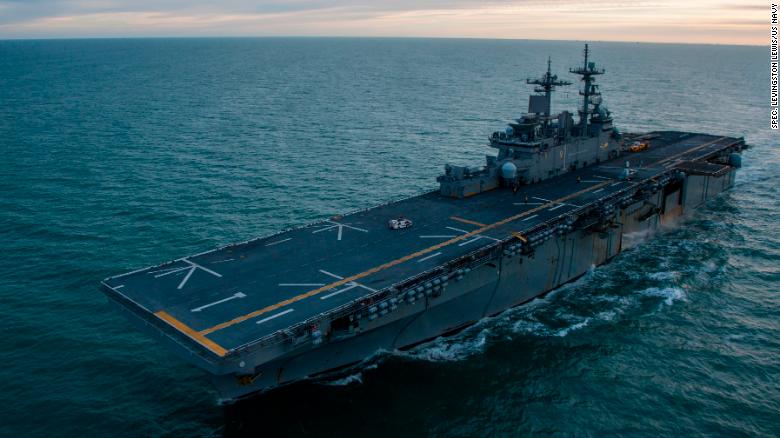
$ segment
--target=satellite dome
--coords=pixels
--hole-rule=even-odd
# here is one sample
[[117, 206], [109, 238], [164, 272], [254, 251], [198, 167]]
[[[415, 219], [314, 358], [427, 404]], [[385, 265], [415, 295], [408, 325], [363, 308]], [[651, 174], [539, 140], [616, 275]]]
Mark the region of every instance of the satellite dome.
[[504, 179], [509, 180], [514, 180], [516, 176], [517, 172], [517, 168], [515, 164], [510, 161], [506, 161], [501, 167], [501, 175]]

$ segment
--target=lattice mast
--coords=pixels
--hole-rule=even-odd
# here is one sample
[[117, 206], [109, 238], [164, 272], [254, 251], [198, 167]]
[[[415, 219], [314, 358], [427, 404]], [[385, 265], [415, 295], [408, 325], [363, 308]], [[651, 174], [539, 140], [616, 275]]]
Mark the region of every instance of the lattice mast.
[[571, 82], [559, 80], [557, 75], [552, 74], [551, 69], [551, 60], [548, 56], [548, 66], [547, 71], [541, 78], [535, 79], [527, 79], [527, 84], [537, 85], [533, 90], [538, 93], [544, 93], [545, 98], [544, 125], [545, 129], [546, 129], [551, 113], [551, 96], [556, 86], [564, 86], [571, 85]]
[[570, 73], [576, 74], [582, 76], [582, 81], [584, 82], [584, 86], [580, 93], [583, 97], [582, 108], [578, 110], [580, 119], [580, 135], [583, 136], [587, 135], [588, 115], [592, 112], [590, 108], [591, 101], [591, 97], [600, 96], [598, 88], [594, 83], [595, 79], [594, 76], [604, 74], [605, 69], [597, 69], [594, 62], [589, 62], [589, 46], [585, 43], [584, 54], [584, 62], [582, 67], [578, 68], [570, 68]]

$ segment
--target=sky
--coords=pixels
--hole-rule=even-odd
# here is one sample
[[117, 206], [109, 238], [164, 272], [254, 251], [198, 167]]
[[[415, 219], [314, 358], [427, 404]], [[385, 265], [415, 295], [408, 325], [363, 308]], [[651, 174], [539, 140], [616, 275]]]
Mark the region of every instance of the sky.
[[0, 39], [28, 38], [240, 36], [345, 36], [446, 37], [569, 40], [737, 44], [767, 45], [769, 40], [769, 3], [756, 0], [556, 0], [298, 0], [0, 0]]

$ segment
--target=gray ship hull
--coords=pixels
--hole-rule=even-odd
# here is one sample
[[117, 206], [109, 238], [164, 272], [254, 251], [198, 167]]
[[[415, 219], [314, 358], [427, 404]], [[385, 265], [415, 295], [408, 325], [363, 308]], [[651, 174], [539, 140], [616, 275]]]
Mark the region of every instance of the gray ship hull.
[[[625, 155], [523, 187], [515, 194], [509, 187], [500, 187], [469, 198], [455, 199], [433, 192], [337, 218], [106, 279], [102, 285], [109, 298], [142, 329], [151, 333], [183, 358], [210, 373], [224, 400], [228, 401], [356, 364], [379, 350], [402, 349], [464, 327], [528, 301], [578, 277], [664, 227], [674, 225], [710, 199], [732, 186], [744, 140], [735, 138], [675, 132], [654, 133], [654, 146], [646, 151]], [[404, 212], [415, 219], [414, 227], [398, 232], [374, 225]], [[330, 275], [339, 278], [327, 284], [300, 282], [290, 289], [284, 279], [293, 274], [304, 280]], [[633, 173], [627, 178], [624, 165], [628, 160]], [[337, 263], [344, 278], [333, 274]]]
[[576, 231], [548, 241], [536, 248], [532, 257], [502, 257], [472, 270], [459, 282], [448, 288], [446, 298], [430, 308], [423, 305], [408, 308], [398, 313], [394, 320], [366, 333], [297, 355], [281, 358], [265, 365], [266, 372], [261, 374], [250, 384], [238, 384], [234, 376], [213, 376], [214, 383], [227, 402], [260, 391], [264, 391], [301, 380], [331, 374], [335, 370], [357, 363], [381, 350], [390, 351], [407, 348], [467, 327], [483, 318], [496, 315], [508, 309], [525, 303], [583, 275], [590, 269], [608, 262], [622, 251], [636, 245], [662, 231], [679, 225], [706, 202], [732, 186], [736, 171], [732, 169], [721, 175], [688, 175], [685, 184], [670, 193], [660, 191], [646, 201], [653, 204], [666, 206], [665, 210], [650, 215], [638, 205], [631, 205], [619, 212], [618, 226], [601, 233]]
[[546, 293], [616, 256], [625, 248], [676, 222], [711, 198], [732, 186], [735, 171], [740, 165], [744, 139], [703, 134], [667, 132], [623, 136], [615, 127], [594, 78], [605, 73], [591, 61], [586, 43], [583, 66], [569, 69], [583, 81], [577, 125], [571, 112], [551, 112], [551, 92], [557, 87], [571, 84], [552, 74], [550, 60], [542, 78], [526, 80], [540, 94], [529, 96], [529, 111], [487, 139], [499, 154], [486, 156], [485, 167], [445, 166], [438, 190], [264, 237], [105, 279], [102, 290], [141, 328], [151, 332], [183, 358], [210, 373], [227, 401], [347, 367], [383, 350], [403, 349], [464, 327]]

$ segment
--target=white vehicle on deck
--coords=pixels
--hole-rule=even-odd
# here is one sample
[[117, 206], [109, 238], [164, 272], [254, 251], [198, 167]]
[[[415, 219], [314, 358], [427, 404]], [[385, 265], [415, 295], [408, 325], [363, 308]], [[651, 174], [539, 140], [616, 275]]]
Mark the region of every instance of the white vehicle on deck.
[[400, 217], [396, 219], [391, 219], [388, 223], [388, 227], [392, 230], [403, 229], [411, 227], [413, 225], [412, 221], [404, 217]]

